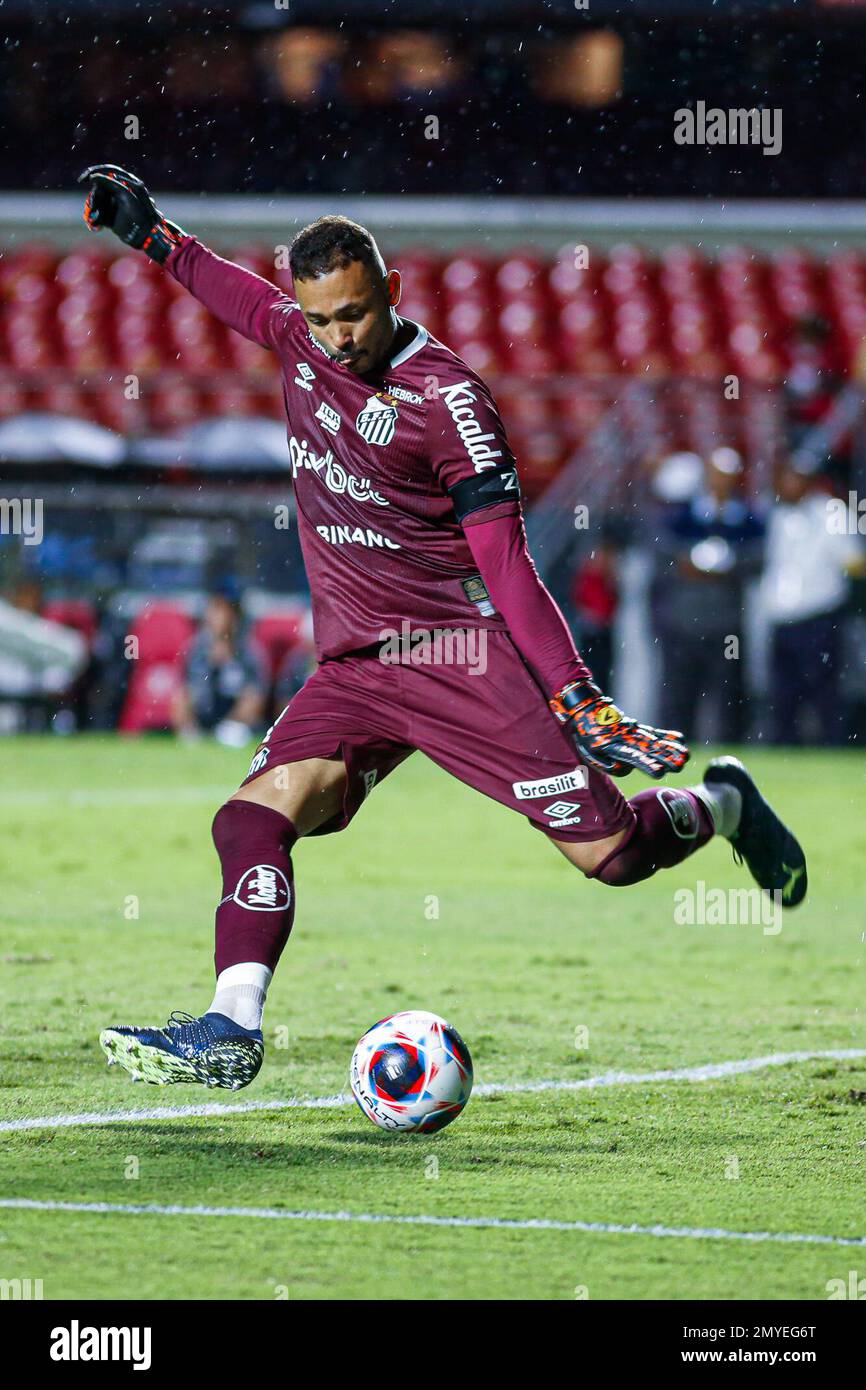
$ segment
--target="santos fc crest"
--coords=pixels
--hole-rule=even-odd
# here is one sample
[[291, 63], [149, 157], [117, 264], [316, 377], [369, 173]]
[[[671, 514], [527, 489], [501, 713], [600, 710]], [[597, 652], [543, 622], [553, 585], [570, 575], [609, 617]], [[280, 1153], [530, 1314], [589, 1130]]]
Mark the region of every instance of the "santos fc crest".
[[360, 435], [369, 443], [381, 446], [388, 445], [394, 436], [398, 414], [396, 406], [390, 396], [380, 393], [368, 399], [356, 419], [356, 427]]

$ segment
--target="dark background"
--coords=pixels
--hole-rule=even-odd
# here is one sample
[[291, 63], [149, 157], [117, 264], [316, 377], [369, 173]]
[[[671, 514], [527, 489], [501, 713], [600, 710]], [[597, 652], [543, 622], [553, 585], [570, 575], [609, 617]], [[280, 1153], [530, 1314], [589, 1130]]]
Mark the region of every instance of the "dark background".
[[[83, 164], [108, 158], [135, 167], [137, 151], [146, 149], [147, 178], [160, 189], [212, 192], [334, 192], [532, 195], [854, 198], [866, 195], [861, 86], [866, 39], [866, 9], [859, 5], [666, 3], [617, 5], [594, 0], [585, 12], [568, 3], [472, 5], [469, 19], [458, 4], [292, 4], [290, 13], [269, 4], [209, 6], [79, 2], [3, 7], [0, 19], [0, 189], [69, 190]], [[764, 106], [783, 109], [783, 153], [771, 158], [752, 148], [683, 148], [672, 143], [674, 111], [699, 100], [722, 108]], [[138, 145], [121, 134], [127, 114], [141, 122]], [[439, 139], [425, 139], [425, 117], [439, 117]]]

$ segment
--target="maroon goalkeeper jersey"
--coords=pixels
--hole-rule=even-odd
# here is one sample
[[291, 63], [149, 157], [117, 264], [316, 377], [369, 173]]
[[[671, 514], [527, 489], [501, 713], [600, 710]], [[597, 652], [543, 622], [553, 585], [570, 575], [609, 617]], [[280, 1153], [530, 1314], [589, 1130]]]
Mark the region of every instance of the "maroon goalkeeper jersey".
[[314, 338], [297, 303], [271, 283], [216, 255], [190, 236], [165, 261], [168, 271], [223, 322], [276, 354], [281, 368], [288, 423], [289, 451], [302, 548], [310, 586], [317, 654], [320, 661], [381, 642], [387, 630], [477, 627], [507, 629], [547, 694], [571, 678], [587, 676], [561, 614], [539, 579], [527, 551], [519, 501], [495, 503], [458, 522], [447, 489], [490, 468], [515, 466], [496, 404], [483, 381], [464, 361], [417, 324], [411, 341], [374, 372], [360, 376], [334, 361]]

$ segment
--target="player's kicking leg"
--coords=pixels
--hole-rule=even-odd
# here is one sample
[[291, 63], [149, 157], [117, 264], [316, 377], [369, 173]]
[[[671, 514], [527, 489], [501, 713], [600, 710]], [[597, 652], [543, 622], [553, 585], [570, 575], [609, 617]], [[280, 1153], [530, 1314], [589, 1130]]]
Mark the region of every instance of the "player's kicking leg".
[[807, 888], [806, 858], [800, 843], [762, 796], [746, 767], [734, 757], [721, 757], [710, 761], [701, 784], [684, 789], [663, 787], [644, 790], [629, 800], [636, 817], [631, 826], [605, 839], [589, 841], [555, 839], [557, 848], [589, 877], [612, 886], [627, 886], [645, 880], [661, 868], [674, 867], [717, 834], [729, 840], [739, 861], [744, 862], [761, 888], [778, 896], [783, 908], [795, 907], [804, 899]]
[[109, 1060], [127, 1069], [135, 1079], [161, 1085], [183, 1081], [236, 1090], [252, 1082], [261, 1067], [264, 1051], [261, 1023], [266, 993], [275, 967], [291, 931], [294, 914], [294, 890], [291, 851], [295, 841], [340, 813], [346, 785], [346, 768], [341, 760], [313, 758], [280, 766], [278, 778], [271, 770], [248, 783], [219, 809], [213, 824], [213, 838], [222, 864], [223, 894], [216, 913], [216, 991], [209, 1009], [199, 1017], [174, 1012], [163, 1027], [109, 1027], [100, 1034], [100, 1044]]

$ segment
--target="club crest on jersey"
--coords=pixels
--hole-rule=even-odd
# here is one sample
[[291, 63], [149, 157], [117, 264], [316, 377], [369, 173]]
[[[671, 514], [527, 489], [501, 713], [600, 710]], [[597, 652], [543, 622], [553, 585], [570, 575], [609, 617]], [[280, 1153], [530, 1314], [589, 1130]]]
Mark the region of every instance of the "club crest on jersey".
[[398, 414], [393, 398], [382, 392], [370, 397], [356, 418], [356, 427], [360, 435], [369, 443], [384, 446], [388, 445], [394, 436]]
[[288, 882], [284, 874], [277, 866], [260, 864], [248, 870], [243, 874], [234, 892], [234, 901], [244, 908], [254, 911], [282, 911], [291, 903], [291, 893]]

